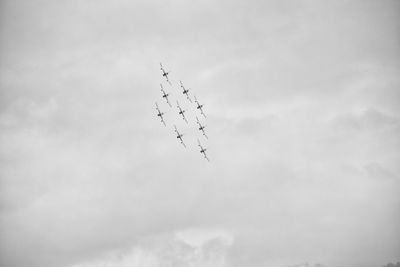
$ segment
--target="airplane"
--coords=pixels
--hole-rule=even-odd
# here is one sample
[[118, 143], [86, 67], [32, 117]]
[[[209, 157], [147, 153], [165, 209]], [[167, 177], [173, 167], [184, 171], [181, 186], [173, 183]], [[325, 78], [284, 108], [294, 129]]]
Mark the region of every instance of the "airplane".
[[188, 100], [192, 103], [192, 101], [189, 96], [188, 93], [189, 93], [189, 89], [186, 89], [181, 81], [180, 80], [180, 85], [183, 90], [183, 94], [185, 94]]
[[179, 110], [179, 114], [182, 115], [183, 119], [187, 124], [188, 122], [184, 114], [186, 111], [187, 110], [183, 110], [180, 106], [178, 100], [177, 102], [177, 106]]
[[206, 126], [201, 124], [197, 116], [196, 117], [197, 123], [199, 126], [198, 130], [199, 128], [200, 132], [201, 130], [203, 134], [208, 140], [208, 137], [205, 132], [205, 128]]
[[172, 85], [168, 78], [168, 74], [171, 72], [166, 72], [161, 63], [160, 64], [160, 68], [163, 73], [162, 74], [163, 77], [165, 77], [167, 82], [171, 85]]
[[186, 146], [183, 141], [182, 136], [183, 138], [183, 134], [180, 134], [178, 130], [177, 129], [176, 125], [174, 125], [174, 128], [177, 135], [176, 138], [180, 139], [181, 144], [186, 148]]
[[204, 105], [205, 104], [199, 104], [198, 100], [197, 100], [196, 96], [194, 96], [195, 100], [195, 102], [197, 105], [197, 109], [199, 109], [202, 115], [206, 118], [206, 116], [203, 111], [202, 108]]
[[166, 101], [170, 107], [172, 107], [168, 99], [169, 93], [166, 93], [163, 88], [162, 84], [160, 84], [162, 95], [163, 93], [162, 97], [166, 99]]
[[164, 125], [165, 127], [166, 125], [166, 124], [163, 118], [164, 112], [161, 112], [158, 106], [157, 101], [156, 103], [156, 109], [158, 113], [157, 116], [159, 116], [161, 120], [161, 121]]
[[206, 150], [208, 149], [202, 147], [200, 143], [199, 139], [197, 139], [198, 143], [198, 145], [200, 148], [200, 153], [204, 154], [205, 159], [207, 159], [207, 161], [210, 161], [206, 154]]

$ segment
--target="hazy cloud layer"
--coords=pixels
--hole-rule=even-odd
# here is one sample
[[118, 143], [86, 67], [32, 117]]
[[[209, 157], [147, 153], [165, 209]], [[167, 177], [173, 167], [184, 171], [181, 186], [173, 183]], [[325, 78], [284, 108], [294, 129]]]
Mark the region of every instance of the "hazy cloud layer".
[[[202, 266], [249, 267], [291, 265], [307, 262], [332, 267], [373, 267], [399, 261], [400, 257], [400, 163], [400, 68], [400, 4], [395, 1], [196, 1], [27, 1], [0, 1], [0, 265], [20, 267], [25, 266]], [[204, 142], [209, 149], [210, 164], [203, 160], [196, 147], [197, 134], [193, 129], [195, 112], [189, 111], [190, 127], [174, 118], [173, 111], [160, 98], [160, 60], [171, 73], [172, 88], [165, 83], [165, 87], [188, 108], [176, 83], [181, 80], [204, 102], [210, 139]], [[186, 150], [177, 142], [171, 127], [175, 122], [184, 131], [188, 146]], [[155, 100], [166, 112], [167, 127], [162, 126], [155, 114]]]

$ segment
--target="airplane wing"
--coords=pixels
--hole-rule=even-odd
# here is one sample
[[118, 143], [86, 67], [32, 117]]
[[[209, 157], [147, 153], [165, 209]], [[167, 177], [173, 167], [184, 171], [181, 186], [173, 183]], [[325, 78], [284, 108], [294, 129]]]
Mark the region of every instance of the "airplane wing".
[[208, 137], [205, 132], [204, 127], [202, 131], [202, 132], [204, 136], [208, 139]]
[[203, 111], [201, 107], [200, 110], [201, 114], [205, 117], [203, 118], [206, 118], [206, 116]]
[[177, 103], [177, 109], [178, 107], [180, 114], [181, 112], [184, 117], [183, 113], [186, 111], [182, 110], [182, 108], [180, 106], [178, 100]]
[[195, 102], [197, 106], [197, 108], [201, 108], [202, 106], [202, 104], [201, 106], [196, 97], [197, 96], [194, 96]]
[[184, 114], [183, 112], [182, 114], [183, 118], [186, 123], [188, 123], [188, 122], [185, 115]]
[[171, 85], [173, 84], [169, 81], [168, 76], [168, 72], [167, 75], [164, 77], [166, 77], [166, 81]]
[[197, 116], [196, 117], [196, 121], [199, 126], [200, 128], [201, 126], [201, 125]]
[[179, 138], [182, 145], [186, 148], [186, 146], [184, 142], [183, 141], [183, 137], [182, 139], [183, 134], [179, 134], [179, 133], [176, 128], [176, 127], [174, 124], [175, 130], [178, 136], [176, 137]]
[[189, 96], [188, 91], [186, 94], [188, 100], [192, 103], [192, 101]]
[[175, 124], [174, 126], [174, 130], [177, 135], [177, 136], [182, 142], [182, 138], [183, 134], [180, 134]]
[[183, 93], [186, 94], [185, 91], [189, 91], [187, 90], [186, 89], [183, 84], [181, 80], [180, 82], [180, 85], [182, 89], [184, 92]]
[[202, 151], [203, 149], [203, 147], [202, 147], [200, 142], [198, 138], [197, 140], [198, 142], [198, 146], [199, 146]]

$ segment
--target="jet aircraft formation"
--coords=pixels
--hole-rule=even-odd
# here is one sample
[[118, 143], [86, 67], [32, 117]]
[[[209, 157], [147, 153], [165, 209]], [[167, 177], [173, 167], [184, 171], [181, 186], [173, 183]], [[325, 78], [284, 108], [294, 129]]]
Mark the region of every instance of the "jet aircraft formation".
[[[180, 90], [185, 98], [187, 99], [182, 101], [188, 101], [189, 105], [194, 106], [194, 112], [198, 112], [205, 120], [206, 116], [203, 110], [204, 105], [200, 103], [195, 95], [193, 95], [194, 97], [195, 106], [189, 95], [189, 89], [185, 87], [181, 81], [179, 81]], [[178, 100], [176, 100], [177, 108], [175, 114], [181, 117], [185, 123], [189, 126], [190, 121], [188, 119], [187, 114], [188, 116], [187, 110], [180, 105]], [[167, 91], [161, 82], [160, 86], [161, 88], [161, 96], [163, 100], [169, 107], [171, 109], [173, 108], [170, 101], [171, 93]], [[196, 129], [202, 134], [205, 139], [208, 139], [205, 129], [207, 126], [200, 121], [198, 116], [195, 115], [196, 121], [192, 121], [197, 124]], [[174, 87], [169, 78], [170, 71], [166, 71], [160, 62], [160, 68], [162, 76], [165, 80], [170, 86], [170, 87]], [[176, 137], [182, 145], [186, 148], [186, 145], [183, 138], [184, 134], [180, 132], [174, 123], [173, 127]], [[164, 116], [166, 112], [162, 112], [157, 102], [154, 104], [156, 105], [157, 117], [159, 117], [164, 126], [167, 126]], [[202, 145], [199, 138], [197, 138], [197, 144], [199, 148], [199, 151], [204, 157], [207, 161], [210, 161], [206, 153], [207, 149], [204, 147]]]

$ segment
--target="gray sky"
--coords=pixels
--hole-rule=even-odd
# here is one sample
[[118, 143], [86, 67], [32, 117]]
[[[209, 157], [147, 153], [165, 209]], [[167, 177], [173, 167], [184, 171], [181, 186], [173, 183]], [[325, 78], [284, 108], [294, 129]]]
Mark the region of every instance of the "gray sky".
[[[400, 260], [400, 50], [400, 1], [394, 1], [127, 1], [41, 1], [1, 0], [0, 9], [0, 265], [14, 267], [49, 267], [140, 266], [279, 267], [307, 262], [311, 265], [320, 263], [327, 267], [374, 267]], [[202, 139], [212, 163], [203, 160], [196, 146], [196, 138], [201, 136], [193, 130], [195, 113], [182, 96], [177, 85], [180, 79], [205, 103], [209, 140]], [[163, 81], [159, 69], [159, 61], [171, 72], [172, 88], [164, 82], [165, 88], [189, 110], [189, 126], [184, 125], [160, 98], [159, 83]], [[184, 133], [188, 148], [184, 149], [175, 138], [171, 123], [177, 123]], [[155, 114], [154, 101], [166, 112], [167, 127], [162, 126]]]

